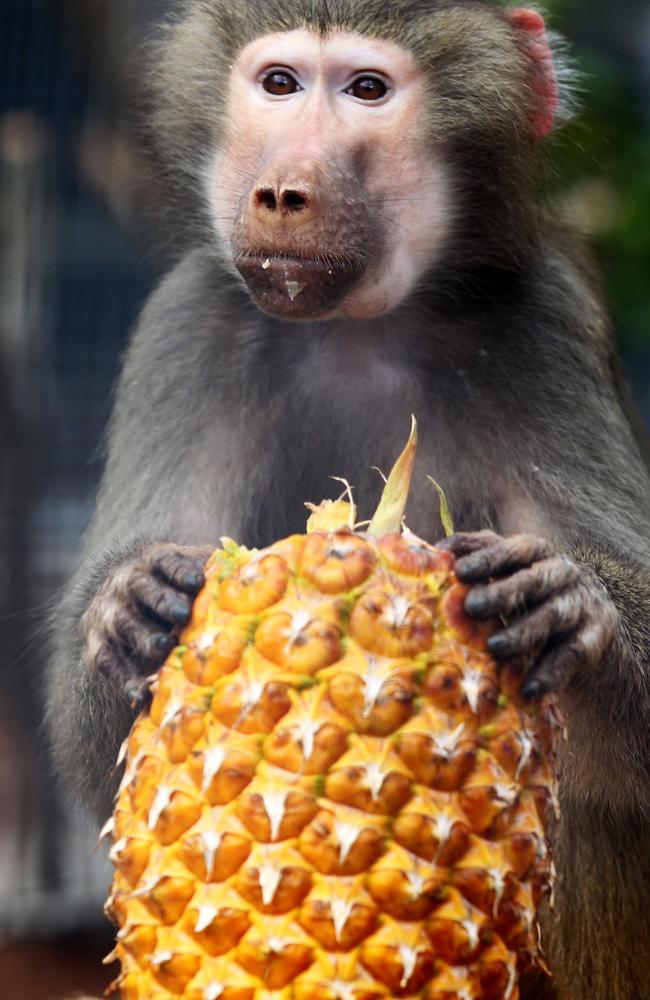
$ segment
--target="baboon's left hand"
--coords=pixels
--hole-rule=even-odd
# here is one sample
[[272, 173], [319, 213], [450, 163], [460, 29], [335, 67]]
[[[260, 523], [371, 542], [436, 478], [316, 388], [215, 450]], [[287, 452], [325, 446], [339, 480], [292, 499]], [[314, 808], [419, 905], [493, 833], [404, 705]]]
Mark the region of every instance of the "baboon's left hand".
[[531, 662], [524, 679], [522, 694], [527, 699], [535, 699], [550, 691], [562, 689], [580, 669], [596, 667], [614, 639], [619, 623], [619, 615], [605, 588], [593, 573], [580, 566], [545, 540], [531, 535], [520, 535], [504, 538], [490, 531], [457, 534], [438, 544], [456, 556], [455, 572], [462, 582], [473, 585], [465, 604], [466, 613], [481, 620], [500, 616], [506, 626], [489, 640], [488, 649], [494, 657], [501, 660], [522, 656], [529, 657]]

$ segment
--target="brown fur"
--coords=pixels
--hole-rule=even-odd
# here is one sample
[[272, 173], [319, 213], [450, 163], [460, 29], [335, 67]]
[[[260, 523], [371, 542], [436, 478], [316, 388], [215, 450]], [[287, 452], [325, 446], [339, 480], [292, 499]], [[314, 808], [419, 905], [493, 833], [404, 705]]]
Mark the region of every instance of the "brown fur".
[[[576, 661], [562, 696], [569, 736], [561, 760], [562, 816], [555, 836], [559, 879], [556, 912], [545, 920], [545, 941], [560, 1000], [639, 1000], [649, 994], [650, 970], [650, 486], [646, 437], [621, 376], [609, 325], [580, 252], [535, 202], [531, 187], [540, 156], [529, 126], [536, 99], [523, 47], [503, 12], [480, 0], [240, 0], [194, 0], [184, 20], [165, 31], [155, 56], [153, 129], [158, 157], [174, 187], [189, 247], [148, 303], [126, 358], [110, 433], [106, 473], [82, 562], [58, 613], [49, 712], [56, 758], [69, 783], [104, 817], [110, 808], [113, 762], [134, 715], [113, 675], [91, 667], [79, 623], [99, 593], [109, 592], [123, 563], [152, 543], [181, 546], [215, 544], [222, 533], [257, 546], [304, 526], [304, 500], [322, 497], [334, 472], [356, 483], [364, 510], [371, 508], [379, 487], [372, 465], [390, 466], [415, 411], [421, 427], [421, 444], [408, 522], [429, 539], [442, 533], [425, 472], [444, 484], [459, 530], [544, 536], [574, 559], [595, 588], [585, 606], [594, 622], [600, 597], [617, 610], [617, 635], [600, 662]], [[325, 30], [336, 25], [390, 38], [412, 49], [431, 78], [431, 94], [423, 120], [427, 143], [443, 152], [454, 176], [458, 219], [442, 258], [394, 312], [375, 320], [286, 323], [262, 314], [251, 301], [224, 246], [215, 241], [199, 183], [206, 156], [227, 133], [223, 113], [229, 64], [242, 46], [258, 34], [306, 25]], [[120, 670], [151, 669], [144, 649], [129, 658], [112, 646]], [[118, 637], [133, 625], [132, 594], [123, 592]], [[550, 572], [559, 588], [579, 579], [560, 562]], [[541, 1000], [546, 984], [525, 987], [523, 1000]], [[95, 621], [105, 628], [104, 605]]]

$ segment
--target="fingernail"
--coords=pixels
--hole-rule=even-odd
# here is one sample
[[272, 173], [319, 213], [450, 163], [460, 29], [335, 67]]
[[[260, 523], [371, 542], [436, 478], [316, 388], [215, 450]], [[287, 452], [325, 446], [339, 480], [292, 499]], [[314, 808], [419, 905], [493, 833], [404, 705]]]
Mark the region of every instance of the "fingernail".
[[486, 596], [480, 593], [471, 592], [466, 599], [465, 604], [465, 611], [470, 615], [476, 615], [480, 616], [488, 612], [489, 606], [489, 601]]
[[476, 555], [464, 559], [459, 562], [456, 567], [456, 575], [462, 580], [479, 578], [484, 577], [489, 575], [489, 563], [486, 557], [482, 555]]
[[184, 605], [179, 603], [172, 606], [171, 613], [174, 620], [179, 624], [185, 624], [189, 618], [189, 609]]
[[126, 683], [124, 690], [129, 704], [132, 710], [137, 711], [142, 711], [145, 707], [151, 695], [151, 694], [145, 682], [132, 680]]
[[131, 703], [136, 700], [139, 695], [141, 687], [140, 683], [137, 683], [133, 681], [130, 681], [125, 684], [124, 689], [125, 694], [129, 702]]
[[545, 683], [538, 679], [532, 679], [524, 684], [521, 689], [521, 695], [525, 701], [535, 701], [540, 699], [548, 692], [549, 688]]
[[510, 654], [512, 649], [512, 644], [510, 639], [502, 633], [500, 633], [490, 638], [487, 643], [488, 649], [492, 654], [498, 657], [506, 656]]
[[188, 573], [185, 578], [185, 586], [190, 589], [196, 590], [200, 585], [200, 581], [197, 575], [193, 573]]
[[161, 654], [166, 654], [172, 647], [175, 641], [174, 637], [167, 635], [160, 635], [156, 637], [155, 644], [156, 653], [157, 652]]

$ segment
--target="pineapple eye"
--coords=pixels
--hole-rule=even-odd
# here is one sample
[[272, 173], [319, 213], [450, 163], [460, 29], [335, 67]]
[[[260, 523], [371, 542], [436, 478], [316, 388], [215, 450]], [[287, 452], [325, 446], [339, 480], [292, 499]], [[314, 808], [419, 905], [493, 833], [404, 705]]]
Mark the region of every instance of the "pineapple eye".
[[265, 91], [274, 96], [287, 96], [297, 92], [302, 89], [293, 75], [287, 71], [281, 70], [274, 70], [262, 79], [262, 85]]
[[366, 75], [358, 77], [346, 90], [345, 93], [358, 99], [368, 102], [375, 102], [380, 100], [388, 93], [388, 88], [385, 82], [381, 78], [371, 75]]

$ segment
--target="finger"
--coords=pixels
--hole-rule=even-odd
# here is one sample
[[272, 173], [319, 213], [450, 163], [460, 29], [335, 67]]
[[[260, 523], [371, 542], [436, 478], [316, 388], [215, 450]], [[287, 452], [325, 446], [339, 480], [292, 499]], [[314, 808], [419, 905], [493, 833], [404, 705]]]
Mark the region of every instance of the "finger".
[[130, 600], [134, 601], [141, 607], [161, 621], [172, 627], [184, 627], [190, 619], [192, 604], [191, 598], [185, 593], [165, 583], [145, 570], [135, 568], [130, 576], [128, 583], [128, 595]]
[[177, 638], [175, 633], [163, 628], [158, 624], [145, 618], [136, 607], [125, 609], [115, 623], [116, 634], [119, 641], [130, 655], [141, 667], [159, 666], [176, 644]]
[[509, 659], [520, 655], [531, 654], [545, 647], [551, 638], [568, 633], [575, 628], [580, 620], [584, 607], [579, 589], [573, 589], [548, 600], [503, 631], [496, 634], [488, 640], [488, 651], [497, 659]]
[[606, 652], [612, 640], [611, 624], [607, 615], [604, 620], [593, 621], [579, 628], [572, 638], [549, 650], [527, 674], [521, 692], [525, 700], [536, 700], [551, 691], [561, 690], [579, 670], [587, 664], [598, 662]]
[[133, 670], [124, 654], [117, 647], [110, 643], [105, 643], [95, 660], [93, 666], [106, 680], [116, 693], [126, 698], [133, 707], [138, 708], [146, 702], [147, 680]]
[[551, 557], [554, 553], [554, 546], [546, 540], [529, 535], [518, 535], [505, 539], [499, 539], [496, 544], [459, 560], [455, 567], [455, 573], [461, 581], [468, 583], [478, 582], [496, 576], [530, 566], [534, 563]]
[[150, 689], [150, 679], [141, 677], [137, 678], [133, 677], [128, 679], [123, 686], [124, 693], [132, 709], [138, 712], [143, 711], [150, 703], [152, 699], [152, 693]]
[[558, 556], [544, 559], [501, 580], [486, 585], [473, 587], [465, 602], [465, 610], [471, 617], [485, 619], [500, 615], [507, 616], [540, 603], [567, 588], [577, 580], [580, 574], [578, 566], [566, 556]]
[[442, 549], [452, 552], [458, 558], [459, 558], [487, 547], [495, 545], [502, 541], [500, 536], [490, 530], [481, 530], [483, 531], [468, 533], [457, 533], [441, 540], [436, 543], [436, 547]]
[[159, 575], [171, 586], [194, 595], [205, 583], [204, 566], [210, 553], [209, 548], [183, 549], [167, 545], [153, 548], [150, 565], [153, 571]]

